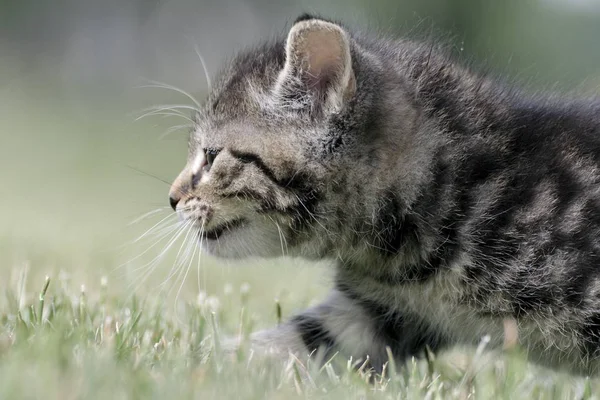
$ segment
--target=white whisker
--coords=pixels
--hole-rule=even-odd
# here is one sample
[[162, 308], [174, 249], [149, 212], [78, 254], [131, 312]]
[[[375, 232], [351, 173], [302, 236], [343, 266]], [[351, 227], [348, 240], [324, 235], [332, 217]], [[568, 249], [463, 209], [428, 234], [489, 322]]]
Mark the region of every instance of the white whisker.
[[152, 271], [172, 246], [185, 230], [185, 228], [189, 226], [192, 222], [188, 222], [183, 224], [177, 231], [160, 253], [149, 262], [139, 267], [134, 268], [133, 271], [134, 272], [141, 270], [147, 271], [144, 274], [145, 276], [140, 283], [141, 284]]
[[187, 241], [189, 236], [193, 229], [193, 225], [195, 221], [190, 221], [189, 225], [184, 238], [180, 247], [175, 257], [175, 261], [173, 266], [168, 276], [159, 286], [164, 286], [177, 272], [180, 268], [180, 264], [184, 264], [181, 259], [183, 249], [188, 245]]
[[148, 212], [134, 219], [134, 220], [127, 224], [127, 226], [129, 226], [134, 225], [143, 220], [155, 214], [170, 208], [169, 206], [164, 206], [166, 207], [161, 207], [157, 209]]
[[198, 255], [197, 276], [197, 281], [198, 291], [201, 291], [200, 276], [202, 250], [202, 249], [204, 237], [204, 226], [205, 224], [203, 219], [203, 221], [199, 231], [199, 245], [198, 243], [199, 251]]
[[177, 221], [173, 224], [168, 226], [162, 227], [153, 232], [152, 232], [148, 235], [151, 237], [163, 237], [167, 235], [174, 230], [181, 226], [182, 223], [179, 221]]
[[143, 88], [160, 88], [174, 91], [179, 93], [187, 97], [196, 104], [196, 105], [199, 109], [201, 106], [200, 102], [195, 99], [192, 95], [182, 89], [179, 88], [168, 84], [157, 81], [151, 80], [149, 80], [149, 85], [143, 85], [138, 87]]
[[[138, 283], [133, 290], [132, 293], [135, 293], [152, 273], [169, 250], [176, 241], [179, 236], [183, 233], [188, 225], [184, 224], [179, 231], [158, 255], [152, 260], [148, 263], [141, 267], [134, 269], [134, 272], [138, 270], [143, 269], [144, 271], [141, 278]], [[128, 286], [131, 287], [131, 285]]]
[[193, 251], [188, 264], [180, 286], [178, 290], [175, 299], [176, 303], [178, 299], [181, 291], [189, 273], [192, 264], [196, 253], [199, 247], [197, 243], [196, 244], [196, 239], [194, 238], [191, 243], [193, 247]]
[[212, 84], [209, 72], [208, 71], [204, 58], [201, 53], [197, 45], [194, 45], [194, 49], [201, 63], [206, 80], [207, 86], [209, 91], [212, 91]]
[[212, 83], [205, 60], [200, 51], [195, 41], [192, 37], [188, 36], [186, 36], [187, 39], [194, 47], [195, 52], [199, 59], [201, 63], [202, 67], [205, 77], [208, 89], [208, 91], [212, 91]]
[[158, 222], [133, 241], [133, 243], [137, 243], [138, 242], [146, 236], [154, 229], [160, 225], [162, 223], [168, 219], [173, 217], [173, 216], [177, 217], [177, 215], [173, 213], [170, 213], [170, 214], [163, 218]]
[[[126, 262], [119, 265], [116, 269], [121, 268], [132, 263], [134, 261], [140, 258], [147, 253], [153, 248], [163, 241], [165, 239], [172, 233], [180, 229], [179, 223], [169, 227], [166, 232], [162, 233], [158, 238], [158, 239], [139, 254]], [[138, 268], [134, 269], [135, 272]]]
[[194, 122], [188, 115], [179, 110], [189, 110], [193, 112], [199, 111], [197, 108], [189, 105], [181, 104], [166, 104], [164, 105], [158, 105], [149, 107], [142, 110], [142, 114], [135, 118], [135, 121], [137, 121], [152, 115], [172, 115], [182, 117], [188, 120], [193, 123]]
[[193, 126], [194, 122], [191, 118], [187, 116], [182, 113], [172, 112], [168, 112], [164, 111], [166, 112], [158, 112], [150, 115], [152, 115], [161, 116], [162, 118], [173, 117], [177, 117], [182, 118], [187, 121], [191, 123]]
[[162, 134], [159, 137], [159, 139], [163, 139], [168, 136], [172, 133], [177, 131], [180, 130], [184, 130], [184, 129], [188, 131], [194, 128], [194, 126], [189, 124], [182, 124], [180, 125], [176, 125], [169, 128]]

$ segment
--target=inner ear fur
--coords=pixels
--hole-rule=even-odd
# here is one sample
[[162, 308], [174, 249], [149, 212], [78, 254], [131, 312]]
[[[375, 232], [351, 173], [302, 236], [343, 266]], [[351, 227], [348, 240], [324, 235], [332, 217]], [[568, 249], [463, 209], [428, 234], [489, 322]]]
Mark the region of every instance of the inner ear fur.
[[307, 19], [295, 23], [288, 35], [286, 45], [286, 61], [278, 82], [278, 87], [296, 90], [305, 90], [325, 106], [333, 111], [340, 109], [348, 98], [355, 92], [355, 80], [353, 71], [349, 36], [343, 28], [333, 23], [317, 19]]

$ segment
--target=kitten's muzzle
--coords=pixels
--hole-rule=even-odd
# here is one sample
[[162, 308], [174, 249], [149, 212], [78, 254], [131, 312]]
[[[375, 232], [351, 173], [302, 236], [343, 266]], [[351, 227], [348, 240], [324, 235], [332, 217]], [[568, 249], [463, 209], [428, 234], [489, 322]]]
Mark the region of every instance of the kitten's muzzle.
[[203, 224], [208, 225], [214, 214], [214, 209], [206, 202], [194, 197], [185, 200], [185, 201], [178, 201], [175, 207], [175, 211], [179, 213], [187, 219], [194, 219], [202, 222]]

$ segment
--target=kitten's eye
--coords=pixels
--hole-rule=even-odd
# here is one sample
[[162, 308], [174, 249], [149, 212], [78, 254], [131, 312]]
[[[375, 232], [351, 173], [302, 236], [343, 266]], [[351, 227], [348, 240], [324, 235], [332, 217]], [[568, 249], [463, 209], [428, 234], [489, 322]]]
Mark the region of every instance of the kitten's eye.
[[207, 168], [210, 168], [212, 165], [220, 150], [218, 149], [208, 148], [204, 150], [207, 164]]

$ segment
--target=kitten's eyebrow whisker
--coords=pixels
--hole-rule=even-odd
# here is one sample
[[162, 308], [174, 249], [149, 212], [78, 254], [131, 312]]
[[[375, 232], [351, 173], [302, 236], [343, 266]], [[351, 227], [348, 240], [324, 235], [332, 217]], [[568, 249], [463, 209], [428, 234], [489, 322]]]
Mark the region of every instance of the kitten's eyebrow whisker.
[[202, 66], [203, 72], [205, 76], [207, 87], [209, 92], [212, 91], [212, 83], [205, 60], [201, 53], [198, 46], [195, 41], [191, 36], [185, 35], [186, 39], [193, 45], [194, 49], [194, 50], [200, 61]]
[[180, 110], [182, 109], [186, 110], [190, 110], [194, 112], [198, 112], [198, 109], [192, 106], [179, 104], [166, 104], [164, 105], [160, 105], [149, 107], [143, 110], [142, 109], [142, 114], [135, 118], [135, 121], [138, 121], [149, 116], [158, 115], [170, 115], [183, 117], [193, 124], [195, 122], [191, 118]]
[[188, 124], [182, 124], [180, 125], [176, 125], [169, 128], [160, 136], [159, 135], [159, 139], [163, 139], [172, 133], [177, 131], [179, 130], [186, 129], [190, 130], [194, 128], [194, 127]]
[[177, 87], [161, 82], [152, 80], [148, 80], [149, 84], [145, 85], [137, 86], [140, 88], [160, 88], [174, 91], [180, 93], [188, 98], [199, 108], [201, 107], [201, 103], [197, 99], [187, 92]]
[[205, 76], [208, 89], [209, 92], [213, 91], [212, 90], [212, 83], [204, 58], [201, 53], [197, 45], [194, 45], [194, 49], [201, 63]]
[[146, 109], [141, 110], [147, 112], [171, 111], [178, 113], [182, 113], [184, 115], [180, 110], [185, 110], [198, 111], [197, 107], [192, 106], [188, 104], [183, 104], [175, 103], [173, 104], [158, 104], [144, 108]]
[[169, 112], [158, 112], [154, 113], [145, 115], [148, 116], [160, 116], [163, 118], [171, 117], [175, 117], [182, 118], [191, 123], [186, 125], [192, 127], [194, 123], [192, 119], [187, 116], [182, 114], [183, 113]]

